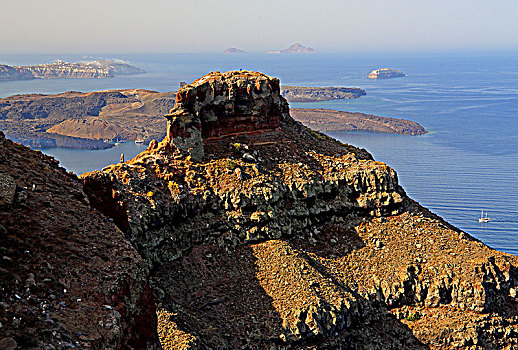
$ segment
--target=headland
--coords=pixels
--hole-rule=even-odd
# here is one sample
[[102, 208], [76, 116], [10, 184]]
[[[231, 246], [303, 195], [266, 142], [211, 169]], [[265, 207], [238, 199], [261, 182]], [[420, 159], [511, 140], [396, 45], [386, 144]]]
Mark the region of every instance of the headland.
[[383, 117], [355, 112], [356, 113], [324, 109], [291, 108], [290, 113], [295, 120], [299, 121], [309, 128], [323, 132], [336, 131], [357, 131], [366, 132], [387, 133], [409, 135], [420, 135], [428, 133], [424, 128], [416, 122], [403, 119]]
[[11, 346], [32, 349], [46, 348], [231, 349], [240, 348], [317, 349], [510, 349], [517, 346], [518, 257], [494, 250], [446, 222], [408, 197], [390, 166], [374, 160], [367, 151], [340, 142], [303, 126], [291, 117], [288, 103], [280, 93], [279, 80], [257, 72], [213, 72], [179, 89], [174, 106], [167, 115], [166, 137], [160, 142], [152, 141], [146, 150], [133, 159], [77, 177], [64, 171], [53, 159], [5, 139], [0, 132], [0, 236], [2, 251], [2, 324], [0, 340]]

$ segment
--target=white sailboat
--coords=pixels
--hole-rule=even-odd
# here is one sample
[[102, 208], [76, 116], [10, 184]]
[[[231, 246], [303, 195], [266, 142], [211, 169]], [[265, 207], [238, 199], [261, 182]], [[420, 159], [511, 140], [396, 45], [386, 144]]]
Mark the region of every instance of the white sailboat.
[[479, 219], [477, 220], [482, 223], [488, 222], [491, 220], [487, 215], [487, 211], [484, 218], [484, 213], [482, 209], [481, 214], [481, 215]]

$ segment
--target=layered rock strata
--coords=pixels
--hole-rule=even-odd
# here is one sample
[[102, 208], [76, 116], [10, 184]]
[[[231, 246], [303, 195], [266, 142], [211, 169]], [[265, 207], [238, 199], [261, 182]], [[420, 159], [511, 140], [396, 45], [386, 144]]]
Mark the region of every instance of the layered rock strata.
[[242, 71], [210, 74], [179, 90], [175, 107], [168, 116], [168, 133], [163, 143], [152, 142], [148, 149], [134, 159], [82, 176], [90, 204], [111, 218], [152, 268], [151, 286], [157, 301], [158, 333], [164, 349], [232, 349], [236, 348], [403, 349], [437, 348], [510, 349], [517, 346], [518, 312], [516, 294], [518, 283], [517, 257], [495, 251], [450, 225], [409, 199], [398, 184], [396, 172], [384, 164], [376, 161], [366, 152], [305, 128], [290, 117], [286, 101], [280, 94], [277, 80], [259, 73]]
[[229, 136], [276, 131], [280, 126], [281, 119], [288, 115], [289, 108], [287, 103], [280, 95], [280, 89], [279, 80], [256, 72], [236, 71], [222, 74], [218, 72], [201, 78], [179, 89], [176, 97], [175, 106], [166, 117], [168, 121], [166, 142], [180, 151], [188, 152], [194, 160], [201, 160], [204, 155], [204, 144], [208, 142], [216, 142]]
[[113, 62], [106, 60], [98, 60], [94, 61], [89, 61], [74, 63], [59, 61], [53, 63], [27, 66], [18, 66], [13, 68], [25, 74], [31, 74], [34, 78], [41, 79], [100, 79], [111, 78], [116, 75], [135, 74], [139, 74], [144, 73], [144, 70], [123, 62]]

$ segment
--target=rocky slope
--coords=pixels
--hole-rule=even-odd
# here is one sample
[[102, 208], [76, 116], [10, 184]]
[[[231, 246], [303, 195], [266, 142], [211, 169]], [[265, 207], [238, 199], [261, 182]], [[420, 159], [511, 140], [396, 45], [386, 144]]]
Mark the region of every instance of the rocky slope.
[[365, 90], [358, 88], [334, 87], [309, 87], [287, 86], [283, 86], [280, 93], [285, 97], [288, 102], [310, 102], [325, 101], [337, 99], [351, 99], [366, 95]]
[[0, 349], [89, 349], [134, 349], [157, 348], [155, 301], [148, 283], [149, 271], [148, 266], [117, 227], [106, 217], [92, 209], [81, 183], [75, 175], [68, 173], [52, 158], [5, 139], [0, 131], [0, 280]]
[[367, 76], [367, 78], [374, 79], [384, 79], [400, 77], [406, 77], [407, 75], [400, 71], [387, 68], [384, 68], [380, 69], [376, 69], [370, 72]]
[[87, 93], [71, 92], [55, 95], [18, 95], [0, 99], [0, 130], [4, 131], [9, 138], [31, 146], [40, 148], [51, 147], [94, 149], [112, 147], [106, 141], [123, 140], [133, 140], [139, 138], [143, 138], [148, 141], [154, 138], [164, 138], [166, 121], [162, 117], [174, 103], [175, 92], [160, 93], [152, 91], [137, 89], [131, 90], [115, 90]]
[[360, 113], [355, 113], [338, 111], [326, 109], [317, 109], [295, 108], [290, 111], [293, 118], [308, 127], [312, 129], [324, 132], [335, 131], [352, 131], [375, 132], [400, 134], [411, 135], [421, 135], [428, 132], [422, 126], [415, 122], [402, 119], [382, 117]]
[[495, 251], [448, 224], [410, 199], [398, 184], [396, 172], [384, 163], [376, 162], [366, 151], [344, 144], [306, 128], [292, 119], [285, 99], [281, 96], [278, 80], [256, 72], [237, 71], [210, 74], [180, 89], [173, 108], [168, 115], [167, 137], [161, 142], [152, 142], [147, 150], [135, 158], [82, 176], [90, 204], [113, 220], [151, 268], [151, 286], [157, 302], [158, 333], [163, 349], [225, 349], [248, 348], [271, 349], [426, 349], [511, 349], [517, 346], [518, 311], [516, 293], [518, 286], [518, 257]]
[[21, 71], [14, 68], [10, 66], [0, 64], [0, 82], [5, 81], [21, 80], [25, 80], [34, 79], [33, 75], [28, 72]]

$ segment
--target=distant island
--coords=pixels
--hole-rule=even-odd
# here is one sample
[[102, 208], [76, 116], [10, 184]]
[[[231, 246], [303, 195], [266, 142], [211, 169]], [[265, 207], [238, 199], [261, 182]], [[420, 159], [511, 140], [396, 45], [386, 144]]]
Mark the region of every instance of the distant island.
[[416, 122], [402, 119], [383, 117], [360, 113], [355, 113], [324, 109], [315, 109], [291, 108], [290, 113], [293, 118], [308, 127], [315, 130], [324, 132], [335, 131], [358, 131], [369, 132], [388, 133], [410, 135], [421, 135], [428, 132]]
[[70, 92], [54, 95], [18, 95], [0, 99], [0, 128], [10, 139], [32, 147], [41, 149], [58, 147], [63, 148], [90, 149], [103, 149], [112, 147], [115, 141], [142, 139], [146, 141], [163, 138], [166, 122], [164, 116], [174, 105], [176, 92], [169, 92], [161, 93], [153, 91], [138, 89], [130, 90], [113, 90], [87, 93], [75, 92]]
[[4, 81], [25, 80], [34, 79], [34, 76], [29, 72], [24, 70], [20, 70], [10, 66], [6, 65], [1, 65], [0, 63], [0, 82]]
[[16, 66], [0, 65], [0, 81], [8, 81], [34, 79], [100, 79], [111, 78], [117, 75], [140, 74], [146, 71], [122, 61], [118, 61], [98, 60], [75, 63], [66, 62], [59, 60], [52, 63], [27, 66]]
[[387, 68], [384, 68], [380, 69], [376, 69], [371, 71], [367, 77], [367, 78], [374, 79], [383, 79], [401, 77], [406, 77], [407, 75], [400, 71]]
[[273, 51], [269, 51], [266, 53], [271, 54], [296, 53], [297, 54], [301, 53], [304, 54], [312, 53], [312, 54], [317, 52], [314, 48], [306, 47], [299, 43], [296, 43], [285, 49]]
[[[31, 94], [27, 95], [17, 95], [0, 99], [0, 128], [10, 139], [38, 149], [53, 148], [98, 149], [111, 148], [116, 141], [132, 141], [138, 139], [148, 142], [154, 139], [163, 139], [166, 125], [165, 115], [175, 104], [176, 91], [162, 93], [140, 89], [129, 89], [127, 90], [110, 90], [86, 93], [72, 91], [54, 95]], [[322, 131], [363, 131], [397, 133], [415, 135], [427, 132], [418, 123], [400, 119], [379, 117], [360, 113], [352, 113], [321, 109], [301, 109], [295, 108], [290, 110], [293, 117], [307, 126]], [[365, 91], [358, 88], [332, 87], [306, 87], [284, 86], [281, 92], [289, 102], [309, 102], [343, 98], [350, 99], [365, 95]]]
[[325, 101], [337, 99], [353, 99], [366, 95], [365, 90], [358, 88], [336, 87], [310, 87], [288, 86], [281, 86], [281, 94], [290, 102], [312, 102]]
[[247, 51], [240, 49], [232, 47], [224, 50], [224, 54], [246, 54], [247, 52]]

